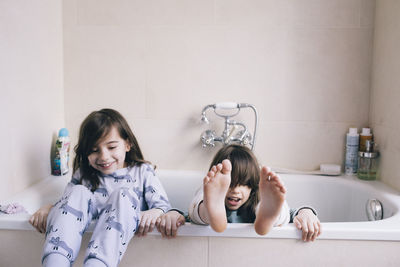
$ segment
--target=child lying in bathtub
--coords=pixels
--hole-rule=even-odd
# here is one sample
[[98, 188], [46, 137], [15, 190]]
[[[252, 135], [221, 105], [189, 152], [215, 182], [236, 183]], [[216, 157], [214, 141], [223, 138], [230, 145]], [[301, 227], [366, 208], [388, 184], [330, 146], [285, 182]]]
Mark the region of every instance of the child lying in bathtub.
[[92, 112], [81, 125], [78, 144], [75, 148], [74, 173], [61, 198], [51, 209], [32, 216], [31, 223], [41, 231], [47, 231], [42, 260], [43, 266], [71, 266], [79, 251], [83, 234], [93, 219], [97, 219], [95, 227], [85, 255], [85, 266], [117, 266], [126, 250], [129, 242], [136, 232], [143, 235], [152, 230], [157, 222], [161, 224], [165, 221], [172, 222], [176, 225], [184, 222], [184, 217], [176, 211], [172, 211], [166, 194], [151, 165], [144, 159], [136, 139], [126, 121], [117, 111], [110, 109], [105, 109], [98, 111]]
[[306, 207], [302, 207], [296, 210], [289, 209], [288, 205], [285, 200], [286, 189], [278, 176], [265, 167], [260, 168], [256, 158], [249, 148], [238, 145], [228, 145], [219, 150], [212, 161], [210, 169], [203, 181], [203, 187], [198, 190], [189, 208], [189, 216], [194, 223], [203, 224], [209, 224], [217, 232], [223, 232], [226, 228], [228, 222], [245, 223], [254, 223], [255, 231], [261, 235], [267, 234], [273, 226], [280, 226], [292, 222], [302, 231], [302, 240], [307, 241], [313, 241], [321, 234], [321, 226], [314, 209]]

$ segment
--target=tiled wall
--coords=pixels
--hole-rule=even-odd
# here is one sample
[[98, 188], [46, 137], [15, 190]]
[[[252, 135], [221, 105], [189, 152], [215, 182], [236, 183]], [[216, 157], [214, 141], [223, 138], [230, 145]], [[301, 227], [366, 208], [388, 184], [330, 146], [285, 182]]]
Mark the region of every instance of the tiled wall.
[[373, 70], [371, 96], [371, 107], [370, 111], [371, 115], [371, 123], [375, 130], [376, 142], [379, 144], [381, 152], [381, 177], [384, 182], [400, 190], [400, 181], [399, 177], [400, 169], [400, 89], [400, 56], [399, 52], [400, 42], [400, 2], [393, 0], [376, 1], [376, 24], [374, 43]]
[[0, 5], [0, 120], [1, 127], [0, 136], [2, 147], [0, 155], [1, 182], [0, 193], [0, 200], [7, 198], [50, 174], [50, 154], [53, 137], [57, 130], [64, 125], [63, 78], [62, 9], [62, 1], [46, 0], [37, 1], [25, 0], [1, 0]]
[[[343, 164], [345, 134], [350, 126], [362, 127], [368, 125], [369, 111], [374, 5], [374, 0], [278, 1], [243, 1], [235, 0], [175, 1], [71, 0], [64, 2], [64, 58], [66, 122], [76, 140], [79, 124], [90, 111], [105, 107], [117, 108], [128, 119], [144, 151], [145, 157], [163, 169], [206, 169], [216, 149], [204, 149], [200, 147], [199, 136], [207, 127], [199, 123], [201, 109], [208, 104], [227, 101], [252, 103], [258, 108], [260, 115], [256, 152], [261, 162], [271, 166], [310, 170], [318, 168], [321, 163]], [[254, 127], [251, 113], [242, 115], [249, 127]], [[218, 128], [223, 122], [212, 117]]]

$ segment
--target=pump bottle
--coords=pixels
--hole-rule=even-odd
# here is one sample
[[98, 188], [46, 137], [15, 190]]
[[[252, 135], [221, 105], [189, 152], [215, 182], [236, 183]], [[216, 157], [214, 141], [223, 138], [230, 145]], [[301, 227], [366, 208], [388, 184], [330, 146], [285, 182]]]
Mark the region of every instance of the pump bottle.
[[372, 136], [370, 128], [362, 128], [362, 131], [360, 135], [360, 146], [359, 151], [364, 152], [366, 152], [367, 151], [366, 146], [367, 141], [373, 142], [373, 136]]

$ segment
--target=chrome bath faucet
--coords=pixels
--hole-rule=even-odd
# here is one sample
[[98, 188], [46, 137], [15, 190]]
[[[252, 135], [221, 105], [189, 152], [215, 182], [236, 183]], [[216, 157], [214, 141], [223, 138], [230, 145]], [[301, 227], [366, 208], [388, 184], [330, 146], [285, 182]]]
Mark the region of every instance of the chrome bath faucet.
[[[245, 103], [224, 102], [222, 103], [211, 104], [204, 107], [201, 114], [201, 121], [204, 123], [209, 124], [209, 121], [206, 115], [207, 110], [213, 109], [215, 114], [220, 117], [224, 118], [225, 122], [224, 130], [219, 137], [214, 130], [209, 129], [205, 131], [201, 134], [200, 140], [203, 147], [214, 147], [216, 142], [220, 142], [224, 145], [235, 143], [248, 146], [253, 150], [255, 145], [256, 133], [257, 128], [258, 124], [258, 114], [256, 109], [254, 105]], [[250, 108], [254, 111], [255, 121], [253, 135], [250, 132], [245, 124], [241, 122], [238, 122], [232, 119], [231, 118], [239, 114], [242, 108]], [[231, 110], [235, 111], [231, 114], [222, 114], [217, 111], [221, 110]]]

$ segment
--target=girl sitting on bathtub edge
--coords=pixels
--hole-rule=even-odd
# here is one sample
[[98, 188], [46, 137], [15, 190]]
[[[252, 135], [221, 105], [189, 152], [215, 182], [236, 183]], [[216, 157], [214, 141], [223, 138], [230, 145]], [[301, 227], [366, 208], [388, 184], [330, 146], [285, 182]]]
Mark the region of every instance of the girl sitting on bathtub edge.
[[72, 266], [80, 249], [82, 236], [93, 219], [95, 227], [85, 254], [84, 266], [118, 266], [130, 241], [135, 234], [144, 235], [153, 229], [156, 224], [161, 228], [167, 228], [165, 222], [167, 221], [174, 225], [184, 222], [184, 217], [176, 211], [172, 210], [165, 191], [156, 175], [152, 166], [144, 158], [136, 138], [126, 121], [120, 113], [111, 109], [104, 109], [90, 113], [83, 122], [80, 128], [78, 144], [75, 148], [74, 173], [60, 200], [49, 209], [44, 209], [43, 213], [35, 213], [29, 221], [40, 231], [46, 231], [45, 242], [42, 257], [42, 266]]

